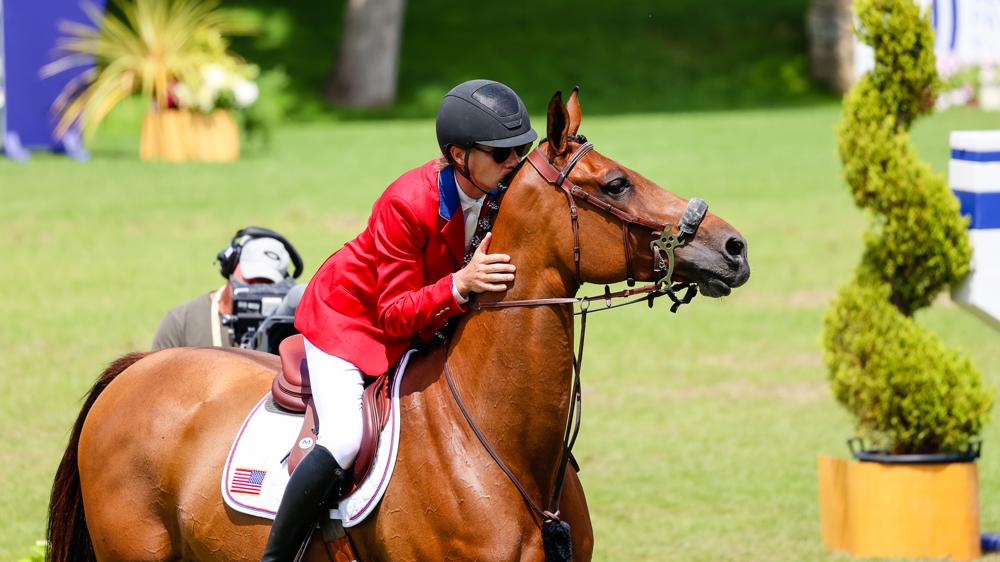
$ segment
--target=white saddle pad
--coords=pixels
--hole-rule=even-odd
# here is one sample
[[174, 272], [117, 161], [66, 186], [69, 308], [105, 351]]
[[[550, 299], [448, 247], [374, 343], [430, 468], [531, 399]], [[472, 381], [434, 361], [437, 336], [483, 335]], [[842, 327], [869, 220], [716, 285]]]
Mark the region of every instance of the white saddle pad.
[[[253, 408], [242, 425], [231, 447], [221, 479], [221, 490], [225, 503], [236, 511], [273, 520], [289, 478], [287, 463], [289, 450], [301, 429], [303, 414], [289, 414], [275, 406], [269, 392]], [[399, 390], [405, 368], [413, 352], [411, 349], [400, 362], [391, 388], [392, 404], [389, 418], [382, 432], [379, 445], [369, 475], [353, 494], [341, 501], [337, 508], [330, 510], [330, 518], [341, 520], [344, 527], [351, 527], [363, 521], [377, 505], [384, 493], [394, 468], [400, 435]]]

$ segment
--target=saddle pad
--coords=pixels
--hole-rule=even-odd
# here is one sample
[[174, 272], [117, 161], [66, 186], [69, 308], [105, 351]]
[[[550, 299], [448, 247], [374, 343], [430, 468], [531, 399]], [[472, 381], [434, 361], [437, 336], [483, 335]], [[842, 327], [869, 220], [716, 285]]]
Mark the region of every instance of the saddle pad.
[[[236, 511], [273, 520], [288, 480], [287, 463], [289, 444], [294, 442], [302, 425], [302, 414], [292, 414], [275, 407], [270, 392], [253, 407], [240, 429], [231, 447], [221, 478], [221, 490], [225, 503]], [[330, 510], [330, 518], [341, 520], [344, 527], [351, 527], [362, 522], [378, 504], [388, 485], [395, 463], [400, 435], [399, 390], [406, 365], [414, 351], [410, 350], [401, 360], [393, 380], [391, 413], [381, 435], [379, 446], [368, 477], [353, 494], [343, 499], [336, 508]]]

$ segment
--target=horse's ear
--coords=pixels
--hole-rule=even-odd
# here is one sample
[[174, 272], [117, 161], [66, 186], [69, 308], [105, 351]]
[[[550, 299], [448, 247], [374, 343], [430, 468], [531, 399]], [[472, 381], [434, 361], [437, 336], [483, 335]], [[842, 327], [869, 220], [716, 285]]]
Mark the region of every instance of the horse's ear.
[[569, 123], [567, 135], [570, 136], [576, 135], [580, 126], [582, 118], [582, 112], [578, 96], [579, 86], [574, 87], [566, 104], [567, 111], [568, 113]]
[[553, 158], [563, 153], [568, 145], [567, 140], [569, 117], [566, 107], [563, 103], [561, 91], [556, 91], [548, 105], [547, 139], [549, 143], [550, 155]]

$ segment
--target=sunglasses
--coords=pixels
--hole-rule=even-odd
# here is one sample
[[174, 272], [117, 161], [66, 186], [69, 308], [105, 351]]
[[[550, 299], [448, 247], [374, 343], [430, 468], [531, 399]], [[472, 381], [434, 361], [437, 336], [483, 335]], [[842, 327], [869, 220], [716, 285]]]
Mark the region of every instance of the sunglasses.
[[512, 152], [516, 153], [520, 159], [526, 156], [532, 147], [532, 143], [513, 147], [498, 148], [488, 147], [484, 147], [480, 145], [474, 145], [473, 148], [491, 155], [494, 161], [499, 164], [505, 162], [510, 156]]

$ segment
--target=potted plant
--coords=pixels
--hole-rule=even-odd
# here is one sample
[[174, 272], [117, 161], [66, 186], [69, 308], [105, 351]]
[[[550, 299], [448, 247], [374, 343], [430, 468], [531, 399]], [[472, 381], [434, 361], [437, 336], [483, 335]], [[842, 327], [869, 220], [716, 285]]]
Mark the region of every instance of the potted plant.
[[939, 87], [933, 50], [933, 32], [927, 16], [912, 0], [855, 0], [859, 37], [875, 49], [876, 66], [846, 96], [838, 136], [845, 177], [857, 206], [871, 210], [874, 221], [865, 234], [865, 251], [851, 281], [841, 288], [826, 313], [823, 342], [833, 395], [855, 418], [859, 439], [851, 440], [855, 462], [820, 456], [820, 491], [823, 540], [827, 546], [861, 556], [974, 558], [979, 557], [978, 486], [975, 461], [980, 447], [973, 441], [988, 418], [994, 391], [982, 388], [981, 377], [969, 360], [914, 321], [914, 312], [931, 304], [938, 293], [961, 280], [968, 269], [971, 252], [964, 220], [944, 178], [919, 161], [909, 142], [908, 129], [915, 118], [931, 110]]
[[[171, 154], [181, 154], [183, 159], [218, 162], [236, 160], [239, 154], [239, 132], [231, 110], [245, 108], [256, 101], [259, 91], [257, 86], [249, 77], [256, 77], [256, 68], [230, 60], [228, 66], [215, 61], [200, 65], [200, 75], [193, 79], [172, 82], [169, 92], [168, 109], [163, 111], [149, 111], [144, 118], [140, 154], [146, 159], [172, 159]], [[177, 144], [170, 144], [170, 139], [178, 139]]]
[[88, 3], [85, 8], [94, 26], [62, 22], [61, 27], [65, 35], [57, 45], [61, 56], [43, 69], [43, 74], [50, 75], [76, 67], [83, 61], [94, 61], [95, 69], [70, 82], [57, 101], [57, 109], [61, 115], [56, 133], [65, 132], [74, 121], [81, 121], [85, 139], [90, 139], [100, 124], [117, 104], [138, 92], [149, 101], [151, 107], [143, 119], [140, 152], [144, 160], [234, 160], [238, 155], [238, 131], [229, 110], [247, 106], [255, 101], [257, 68], [228, 51], [227, 35], [249, 31], [249, 27], [229, 12], [218, 9], [218, 0], [115, 0], [107, 15]]

